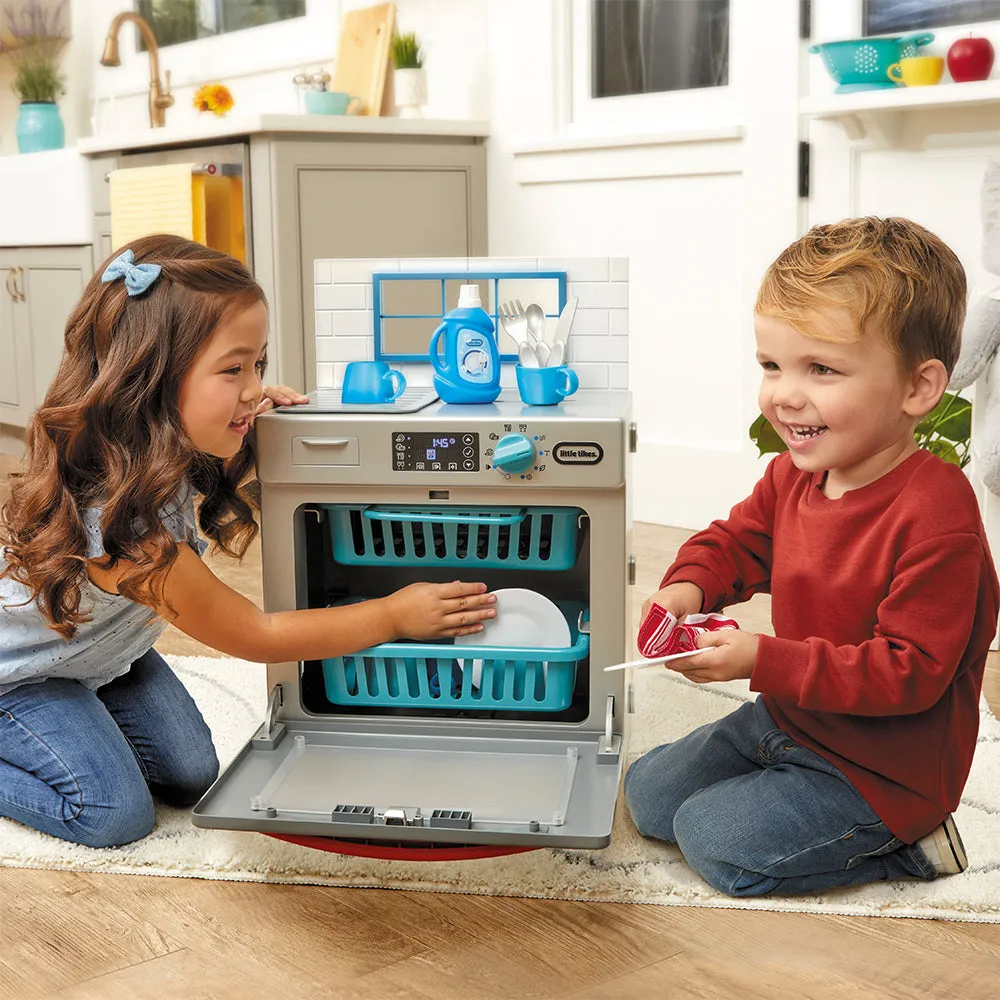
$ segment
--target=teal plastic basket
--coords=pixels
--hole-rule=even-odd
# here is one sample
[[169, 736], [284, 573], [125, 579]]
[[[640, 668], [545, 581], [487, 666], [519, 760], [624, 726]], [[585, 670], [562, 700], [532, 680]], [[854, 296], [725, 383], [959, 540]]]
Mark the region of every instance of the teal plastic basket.
[[570, 623], [572, 646], [554, 649], [491, 647], [457, 647], [452, 644], [388, 643], [349, 655], [321, 661], [326, 697], [332, 704], [343, 706], [452, 709], [457, 710], [563, 711], [571, 704], [578, 665], [589, 653], [589, 637], [570, 616], [580, 607], [561, 606]]
[[548, 507], [500, 507], [487, 512], [454, 508], [341, 505], [327, 505], [334, 560], [343, 565], [377, 565], [494, 568], [521, 568], [535, 570], [567, 570], [575, 564], [580, 509]]

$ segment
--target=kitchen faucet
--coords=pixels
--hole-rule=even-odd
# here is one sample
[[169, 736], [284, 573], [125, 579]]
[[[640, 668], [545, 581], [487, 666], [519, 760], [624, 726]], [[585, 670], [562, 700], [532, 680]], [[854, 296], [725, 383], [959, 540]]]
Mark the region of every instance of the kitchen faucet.
[[159, 52], [155, 37], [148, 23], [139, 15], [130, 11], [124, 11], [115, 16], [110, 26], [103, 54], [100, 61], [102, 65], [111, 67], [120, 66], [118, 36], [122, 23], [126, 21], [133, 21], [144, 40], [148, 51], [150, 67], [149, 114], [151, 127], [163, 127], [165, 123], [165, 109], [174, 104], [175, 99], [170, 92], [170, 71], [166, 70], [166, 90], [162, 88], [159, 75]]

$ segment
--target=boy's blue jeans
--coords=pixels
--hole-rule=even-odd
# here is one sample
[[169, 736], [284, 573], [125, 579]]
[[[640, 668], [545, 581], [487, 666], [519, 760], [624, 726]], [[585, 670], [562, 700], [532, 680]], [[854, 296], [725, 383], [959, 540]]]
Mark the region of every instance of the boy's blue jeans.
[[76, 681], [58, 678], [20, 686], [0, 696], [0, 814], [56, 837], [91, 847], [119, 845], [145, 837], [154, 827], [153, 794], [174, 806], [195, 803], [217, 777], [218, 762], [208, 727], [183, 684], [154, 649], [133, 663], [129, 672], [93, 692]]
[[775, 726], [760, 697], [722, 719], [699, 728], [678, 741], [655, 748], [634, 763], [625, 776], [624, 796], [640, 834], [678, 844], [688, 864], [716, 890], [737, 897], [789, 894], [903, 878], [934, 879], [935, 870], [919, 847], [905, 845], [897, 839], [836, 767], [796, 742]]

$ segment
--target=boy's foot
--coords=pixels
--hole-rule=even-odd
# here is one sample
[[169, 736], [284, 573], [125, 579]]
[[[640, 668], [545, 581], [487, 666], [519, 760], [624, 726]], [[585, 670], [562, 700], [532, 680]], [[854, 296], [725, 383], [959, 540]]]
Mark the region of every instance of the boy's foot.
[[962, 873], [969, 866], [964, 846], [953, 817], [949, 815], [941, 825], [924, 837], [919, 839], [916, 844], [934, 867], [938, 875]]

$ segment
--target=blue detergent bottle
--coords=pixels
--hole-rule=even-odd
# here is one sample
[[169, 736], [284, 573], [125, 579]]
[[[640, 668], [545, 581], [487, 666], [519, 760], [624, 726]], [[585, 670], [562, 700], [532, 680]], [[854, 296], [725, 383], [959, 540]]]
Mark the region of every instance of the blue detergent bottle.
[[[500, 360], [493, 321], [482, 308], [478, 285], [466, 284], [461, 286], [457, 308], [450, 310], [432, 336], [429, 347], [430, 358], [435, 371], [433, 382], [435, 388], [443, 402], [464, 404], [493, 402], [500, 393]], [[444, 351], [439, 353], [439, 342], [444, 335]]]

